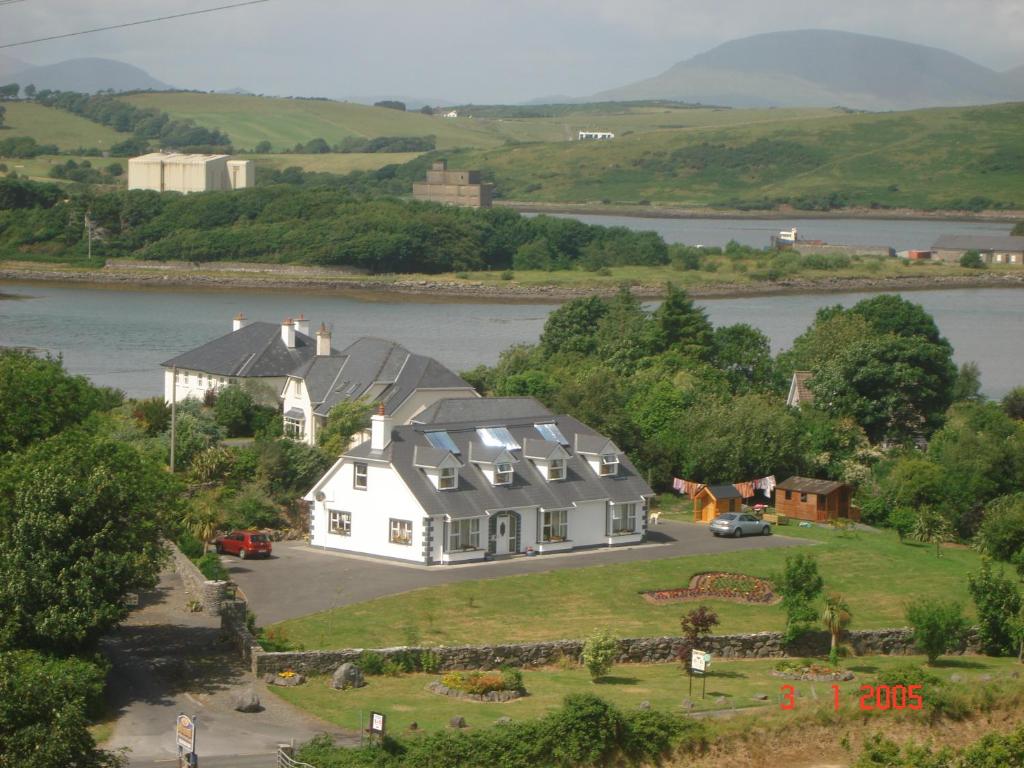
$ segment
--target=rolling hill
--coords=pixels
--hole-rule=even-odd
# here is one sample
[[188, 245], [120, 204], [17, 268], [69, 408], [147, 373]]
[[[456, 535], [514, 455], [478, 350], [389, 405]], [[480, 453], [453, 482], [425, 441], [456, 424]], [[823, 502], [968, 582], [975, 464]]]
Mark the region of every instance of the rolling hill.
[[24, 87], [31, 83], [38, 89], [65, 90], [86, 93], [92, 93], [102, 90], [127, 91], [132, 90], [165, 90], [171, 87], [153, 77], [140, 68], [119, 61], [102, 58], [77, 58], [49, 65], [38, 66], [22, 64], [20, 68], [10, 65], [2, 78], [7, 82], [17, 82]]
[[19, 136], [31, 136], [40, 144], [55, 144], [62, 150], [69, 150], [81, 147], [106, 149], [130, 136], [70, 113], [25, 101], [12, 101], [3, 103], [6, 109], [5, 127], [0, 134], [0, 138]]
[[733, 106], [840, 106], [876, 111], [994, 103], [1024, 97], [1024, 90], [1014, 84], [1014, 77], [996, 72], [948, 51], [881, 37], [829, 30], [801, 30], [761, 34], [729, 42], [675, 65], [658, 76], [597, 94], [594, 98], [612, 100], [667, 99]]

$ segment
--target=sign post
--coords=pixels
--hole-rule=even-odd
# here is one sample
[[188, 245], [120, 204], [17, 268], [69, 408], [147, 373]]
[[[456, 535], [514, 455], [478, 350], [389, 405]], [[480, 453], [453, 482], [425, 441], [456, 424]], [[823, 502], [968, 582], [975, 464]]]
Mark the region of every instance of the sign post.
[[385, 732], [385, 716], [383, 713], [371, 712], [370, 716], [369, 729], [370, 738], [372, 743], [373, 736], [376, 734], [379, 742], [382, 742]]
[[[198, 766], [198, 761], [195, 753], [196, 735], [196, 718], [185, 714], [179, 714], [176, 719], [175, 730], [176, 743], [178, 750], [178, 764], [180, 768], [184, 765], [191, 766]], [[182, 763], [183, 758], [187, 761]]]
[[690, 687], [690, 693], [692, 696], [692, 676], [696, 673], [700, 675], [702, 679], [702, 700], [705, 696], [706, 686], [706, 676], [710, 667], [712, 657], [710, 653], [693, 648], [691, 656], [690, 668], [691, 672]]

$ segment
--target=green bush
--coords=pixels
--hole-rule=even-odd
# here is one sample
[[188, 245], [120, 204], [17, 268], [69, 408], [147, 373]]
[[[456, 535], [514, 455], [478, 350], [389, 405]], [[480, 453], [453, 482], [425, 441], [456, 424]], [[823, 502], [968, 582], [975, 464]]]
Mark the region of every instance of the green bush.
[[204, 545], [198, 538], [186, 533], [179, 537], [176, 542], [179, 549], [185, 556], [194, 561], [203, 556], [204, 552]]
[[281, 521], [281, 513], [279, 508], [264, 492], [258, 485], [253, 483], [245, 486], [238, 492], [227, 495], [224, 502], [224, 509], [227, 527], [237, 529], [263, 529], [277, 526]]
[[506, 666], [501, 668], [501, 673], [505, 690], [516, 691], [523, 691], [525, 690], [522, 672], [518, 669]]
[[378, 676], [384, 674], [384, 659], [382, 655], [373, 651], [364, 651], [360, 654], [357, 664], [364, 674]]
[[913, 630], [913, 640], [917, 648], [926, 654], [929, 664], [934, 664], [940, 655], [958, 647], [968, 627], [967, 621], [964, 617], [961, 606], [956, 603], [945, 603], [939, 600], [919, 599], [907, 606], [906, 617]]
[[417, 668], [423, 672], [432, 674], [437, 672], [440, 668], [441, 664], [440, 656], [436, 653], [431, 651], [424, 651], [419, 654]]
[[581, 655], [582, 662], [590, 674], [593, 681], [596, 681], [608, 673], [612, 667], [618, 654], [618, 640], [607, 631], [603, 630], [588, 637], [584, 643]]
[[257, 406], [251, 394], [240, 386], [232, 385], [218, 392], [213, 408], [217, 424], [225, 429], [229, 437], [247, 436], [251, 435], [252, 423], [252, 415]]
[[979, 619], [979, 636], [984, 652], [990, 655], [1008, 655], [1017, 653], [1015, 639], [1015, 622], [1022, 609], [1022, 597], [1016, 585], [1008, 578], [993, 570], [991, 562], [985, 557], [979, 572], [970, 574], [968, 578], [968, 590], [975, 604]]
[[967, 250], [960, 258], [959, 262], [961, 267], [976, 269], [983, 269], [987, 266], [977, 250]]
[[229, 574], [222, 564], [217, 553], [210, 552], [203, 555], [195, 561], [196, 565], [206, 579], [210, 580], [221, 581], [229, 580]]
[[382, 673], [385, 675], [391, 677], [398, 677], [409, 671], [401, 661], [396, 659], [388, 659], [383, 662]]

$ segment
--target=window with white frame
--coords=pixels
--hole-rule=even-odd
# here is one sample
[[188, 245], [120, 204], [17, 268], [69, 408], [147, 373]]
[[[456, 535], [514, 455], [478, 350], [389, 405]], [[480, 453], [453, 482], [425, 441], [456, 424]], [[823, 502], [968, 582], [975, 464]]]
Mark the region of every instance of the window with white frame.
[[512, 483], [514, 471], [512, 463], [499, 463], [495, 465], [494, 482], [495, 485], [507, 485]]
[[412, 521], [395, 519], [390, 519], [390, 531], [389, 542], [397, 544], [408, 545], [412, 545]]
[[617, 474], [619, 466], [619, 457], [615, 454], [602, 454], [600, 460], [600, 476], [613, 476]]
[[457, 487], [458, 480], [457, 469], [454, 467], [444, 467], [440, 469], [438, 487], [441, 490], [451, 490]]
[[197, 383], [200, 388], [205, 388], [206, 383], [206, 379], [205, 374], [201, 373], [197, 377]]
[[480, 548], [480, 522], [479, 518], [459, 520], [450, 523], [448, 549], [452, 551], [474, 550]]
[[304, 419], [285, 416], [284, 419], [283, 430], [286, 437], [297, 439], [302, 439], [304, 431]]
[[336, 535], [351, 536], [351, 513], [349, 512], [331, 510], [329, 514], [329, 532]]
[[548, 470], [547, 477], [549, 481], [558, 480], [564, 480], [566, 475], [566, 467], [564, 459], [551, 459], [548, 464]]
[[541, 519], [539, 529], [541, 542], [562, 542], [568, 540], [567, 533], [567, 510], [543, 510], [541, 513]]
[[355, 489], [366, 490], [368, 485], [368, 467], [366, 463], [356, 462], [354, 466], [353, 486]]
[[636, 524], [637, 504], [635, 503], [622, 503], [611, 505], [610, 510], [610, 533], [614, 535], [628, 534], [635, 532]]

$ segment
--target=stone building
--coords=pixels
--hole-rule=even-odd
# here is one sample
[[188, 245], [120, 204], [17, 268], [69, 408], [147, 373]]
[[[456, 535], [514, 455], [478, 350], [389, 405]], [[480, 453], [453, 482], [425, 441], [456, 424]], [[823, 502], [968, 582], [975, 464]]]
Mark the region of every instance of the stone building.
[[454, 171], [448, 170], [446, 160], [435, 161], [427, 174], [426, 181], [412, 184], [414, 199], [468, 207], [491, 208], [493, 184], [481, 182], [481, 173], [477, 170]]

